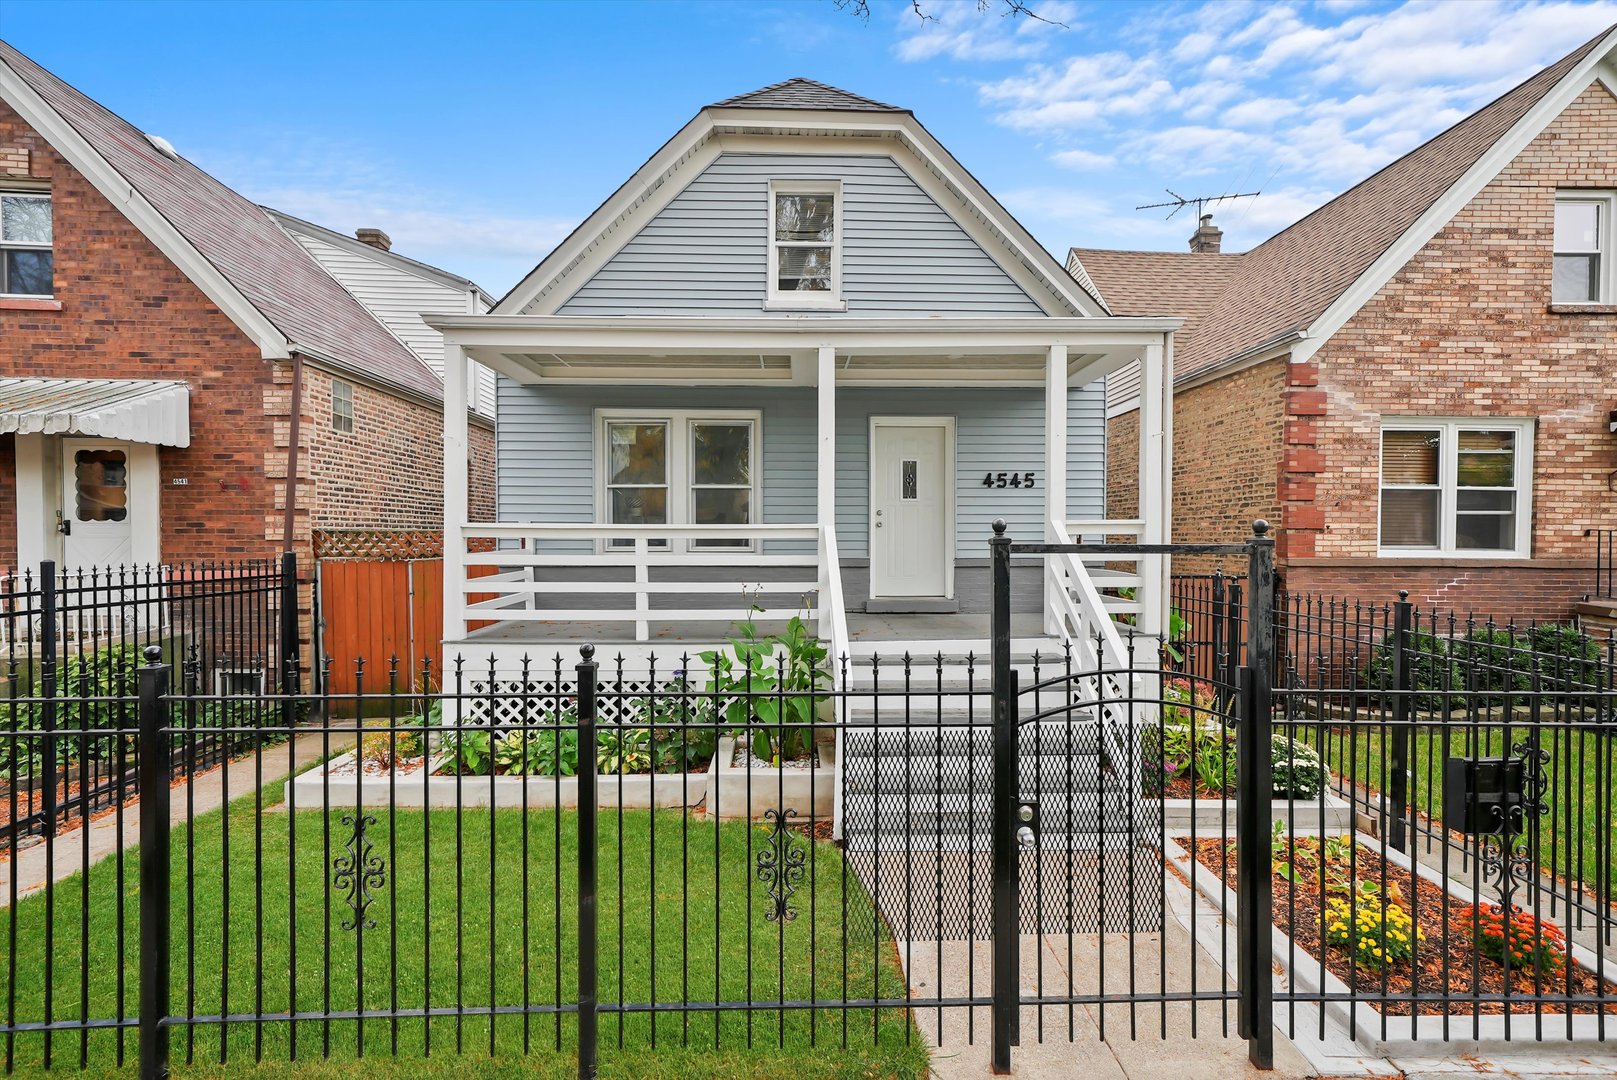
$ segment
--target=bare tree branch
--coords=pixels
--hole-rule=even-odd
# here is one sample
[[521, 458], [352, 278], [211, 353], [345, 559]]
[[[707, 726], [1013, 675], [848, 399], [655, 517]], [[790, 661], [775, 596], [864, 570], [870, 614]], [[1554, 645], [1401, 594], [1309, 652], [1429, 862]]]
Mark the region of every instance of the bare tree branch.
[[[1014, 18], [1023, 17], [1049, 25], [1067, 28], [1067, 24], [1046, 17], [1033, 10], [1025, 0], [975, 0], [978, 12], [986, 14], [997, 8], [1002, 8], [1001, 17]], [[851, 15], [868, 24], [871, 14], [872, 0], [832, 0], [836, 9]], [[909, 0], [911, 12], [922, 23], [938, 21], [926, 5], [926, 0]]]

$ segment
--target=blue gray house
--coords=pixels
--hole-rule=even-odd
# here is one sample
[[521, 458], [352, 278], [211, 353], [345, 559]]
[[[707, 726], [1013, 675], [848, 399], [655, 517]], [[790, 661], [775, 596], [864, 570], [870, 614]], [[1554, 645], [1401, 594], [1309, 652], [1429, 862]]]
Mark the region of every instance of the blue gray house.
[[[706, 106], [487, 314], [429, 317], [446, 339], [446, 650], [516, 664], [523, 655], [548, 657], [588, 638], [637, 663], [653, 653], [668, 660], [720, 640], [756, 606], [767, 626], [802, 611], [837, 653], [964, 651], [986, 639], [989, 524], [1003, 517], [1017, 539], [1130, 536], [1157, 543], [1168, 538], [1172, 319], [1113, 317], [1098, 297], [1049, 254], [908, 111], [800, 78]], [[1116, 636], [1111, 617], [1129, 611], [1143, 632], [1159, 632], [1167, 564], [1156, 556], [1119, 570], [1063, 557], [1016, 567], [1017, 635], [1025, 643]], [[1104, 378], [1138, 360], [1142, 391], [1138, 520], [1103, 521], [1106, 463]], [[497, 521], [468, 521], [464, 366], [460, 353], [497, 371]]]

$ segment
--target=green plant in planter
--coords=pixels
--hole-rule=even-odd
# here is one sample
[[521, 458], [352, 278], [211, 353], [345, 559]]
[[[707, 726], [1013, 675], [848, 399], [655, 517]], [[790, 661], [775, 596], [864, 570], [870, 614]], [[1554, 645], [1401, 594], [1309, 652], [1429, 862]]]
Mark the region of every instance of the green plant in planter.
[[453, 732], [443, 738], [443, 748], [447, 773], [476, 776], [490, 775], [494, 764], [494, 741], [492, 733], [486, 728], [467, 727]]
[[[712, 673], [705, 693], [720, 700], [720, 717], [733, 730], [747, 730], [755, 756], [777, 763], [806, 755], [811, 747], [815, 704], [830, 673], [825, 669], [828, 648], [809, 632], [801, 616], [793, 615], [782, 634], [760, 638], [752, 619], [739, 624], [737, 636], [729, 639], [730, 650], [707, 650], [699, 655]], [[755, 603], [749, 604], [753, 612], [763, 610]]]
[[636, 722], [650, 729], [652, 772], [663, 773], [687, 772], [709, 764], [716, 751], [718, 732], [710, 718], [707, 700], [697, 697], [676, 696], [695, 690], [679, 678], [664, 684], [657, 694], [636, 703], [634, 710]]
[[604, 774], [620, 775], [643, 774], [651, 771], [652, 755], [650, 731], [643, 727], [610, 727], [597, 732], [597, 770]]
[[1291, 797], [1297, 799], [1316, 799], [1324, 787], [1328, 774], [1322, 759], [1313, 747], [1276, 732], [1271, 739], [1271, 770], [1273, 791], [1276, 797]]

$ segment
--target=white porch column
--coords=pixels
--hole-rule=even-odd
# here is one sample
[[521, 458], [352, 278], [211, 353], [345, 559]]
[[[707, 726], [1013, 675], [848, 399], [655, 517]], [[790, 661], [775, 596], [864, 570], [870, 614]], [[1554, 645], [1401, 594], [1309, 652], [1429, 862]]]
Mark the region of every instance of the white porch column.
[[835, 362], [835, 347], [830, 345], [822, 345], [818, 347], [817, 366], [817, 519], [822, 528], [834, 528], [836, 513], [835, 441], [836, 435]]
[[445, 640], [460, 640], [466, 634], [465, 593], [465, 544], [460, 530], [469, 518], [469, 459], [467, 399], [467, 365], [463, 349], [458, 345], [446, 342], [444, 357], [443, 475], [443, 632]]
[[[1165, 344], [1150, 344], [1145, 347], [1142, 361], [1139, 433], [1138, 504], [1143, 527], [1141, 543], [1160, 544], [1169, 542], [1168, 522], [1170, 487], [1168, 472], [1168, 403], [1171, 399], [1171, 388], [1166, 381]], [[1145, 556], [1140, 560], [1139, 567], [1142, 584], [1136, 594], [1142, 608], [1136, 625], [1142, 634], [1159, 635], [1165, 630], [1166, 556]]]
[[[1068, 351], [1066, 345], [1051, 345], [1048, 350], [1045, 383], [1046, 436], [1045, 441], [1045, 538], [1047, 542], [1057, 541], [1055, 524], [1065, 526], [1067, 519], [1068, 367]], [[1055, 563], [1047, 558], [1044, 577], [1045, 599], [1045, 634], [1058, 635], [1061, 630], [1053, 605], [1055, 590], [1064, 587], [1053, 568]]]

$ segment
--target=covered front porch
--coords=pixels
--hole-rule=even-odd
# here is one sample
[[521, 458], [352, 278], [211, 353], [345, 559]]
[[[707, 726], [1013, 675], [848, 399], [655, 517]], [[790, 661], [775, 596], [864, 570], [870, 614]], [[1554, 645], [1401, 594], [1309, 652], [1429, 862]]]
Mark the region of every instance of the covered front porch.
[[[1173, 320], [1105, 318], [886, 319], [476, 316], [433, 318], [448, 343], [445, 440], [445, 653], [503, 653], [592, 640], [631, 658], [674, 655], [720, 642], [749, 617], [766, 633], [799, 613], [838, 656], [874, 642], [960, 644], [987, 641], [989, 525], [998, 517], [1021, 539], [1125, 537], [1157, 543], [1168, 539], [1168, 408]], [[1016, 566], [1017, 635], [1058, 638], [1126, 613], [1144, 634], [1161, 632], [1167, 567], [1159, 556], [1102, 566], [1057, 557]], [[1104, 376], [1136, 360], [1142, 367], [1139, 518], [1113, 522], [1104, 518]], [[500, 389], [499, 522], [467, 521], [465, 381], [457, 356], [473, 358], [504, 375]]]

